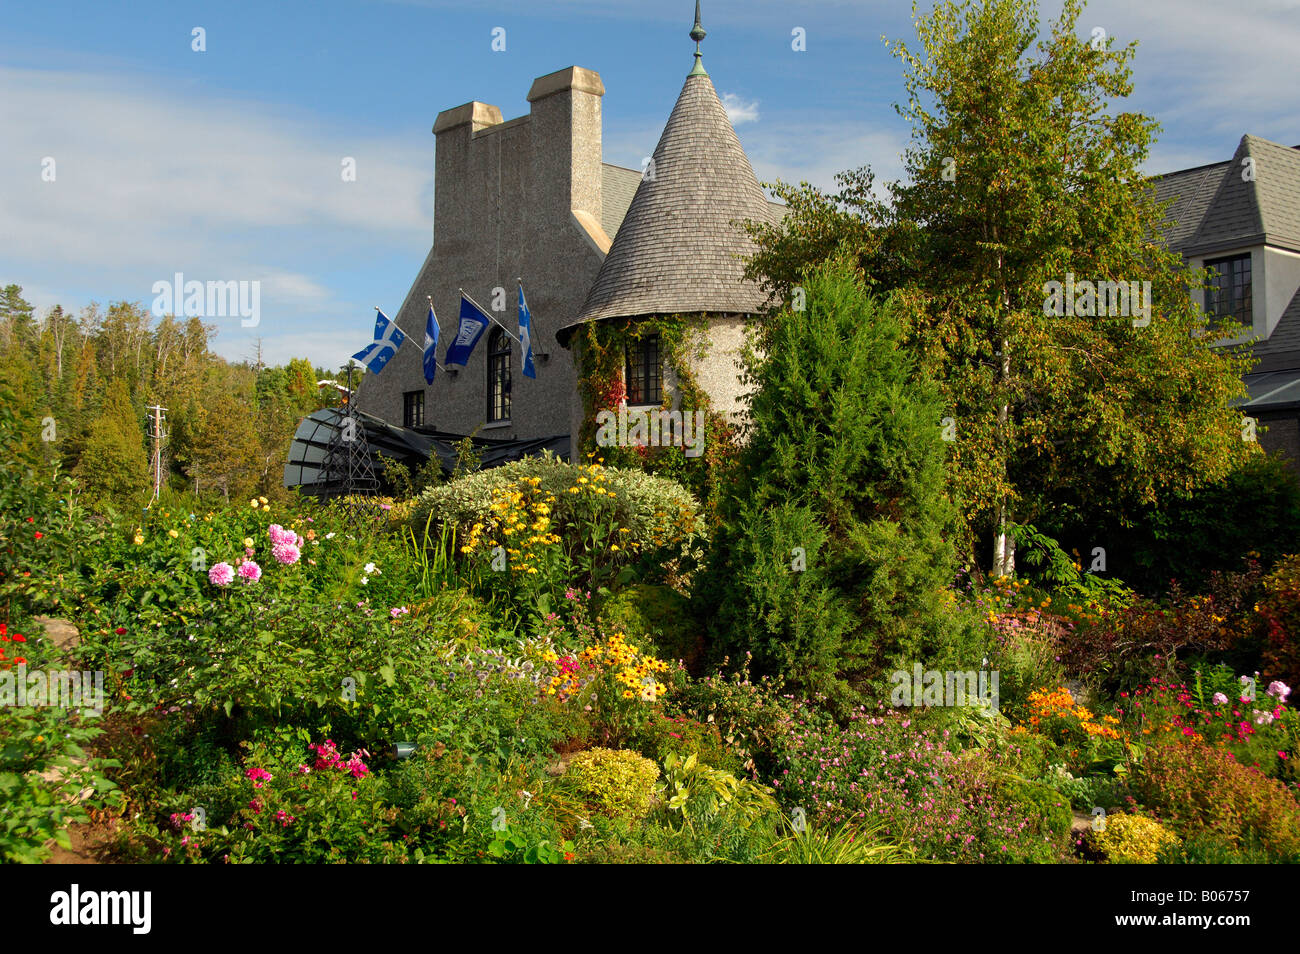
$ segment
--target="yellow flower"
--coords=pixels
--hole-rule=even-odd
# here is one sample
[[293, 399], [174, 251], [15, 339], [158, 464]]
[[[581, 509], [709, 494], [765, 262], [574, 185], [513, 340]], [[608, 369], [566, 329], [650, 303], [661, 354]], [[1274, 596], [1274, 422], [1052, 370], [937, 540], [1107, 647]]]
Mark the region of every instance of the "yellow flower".
[[254, 545], [253, 541], [251, 537], [246, 537], [243, 541], [245, 547], [250, 549]]
[[142, 534], [138, 533], [134, 536], [134, 543], [137, 545], [143, 544], [144, 538]]
[[262, 505], [267, 505], [268, 501], [266, 497], [260, 495], [258, 499]]
[[259, 505], [258, 501], [255, 498], [250, 501], [250, 506], [254, 509], [258, 509]]
[[169, 537], [173, 538], [177, 538], [179, 535], [175, 528], [168, 531]]

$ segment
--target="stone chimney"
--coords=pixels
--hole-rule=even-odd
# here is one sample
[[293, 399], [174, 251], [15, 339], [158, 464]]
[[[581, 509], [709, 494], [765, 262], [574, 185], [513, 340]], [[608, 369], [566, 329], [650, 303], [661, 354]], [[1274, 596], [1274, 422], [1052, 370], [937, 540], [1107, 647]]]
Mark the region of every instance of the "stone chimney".
[[530, 198], [534, 213], [543, 221], [568, 223], [571, 211], [585, 212], [599, 221], [602, 209], [602, 182], [601, 99], [605, 92], [597, 72], [574, 66], [535, 79], [529, 92], [532, 151], [532, 181], [536, 187]]

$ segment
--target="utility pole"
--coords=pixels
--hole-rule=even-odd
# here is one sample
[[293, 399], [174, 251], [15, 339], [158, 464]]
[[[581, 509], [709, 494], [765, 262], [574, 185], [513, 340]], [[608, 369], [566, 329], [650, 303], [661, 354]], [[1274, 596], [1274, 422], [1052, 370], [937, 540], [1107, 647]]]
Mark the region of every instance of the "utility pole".
[[147, 406], [147, 410], [153, 411], [153, 453], [154, 487], [153, 499], [158, 500], [162, 479], [162, 455], [161, 451], [163, 440], [162, 424], [163, 420], [162, 413], [169, 409], [156, 405]]

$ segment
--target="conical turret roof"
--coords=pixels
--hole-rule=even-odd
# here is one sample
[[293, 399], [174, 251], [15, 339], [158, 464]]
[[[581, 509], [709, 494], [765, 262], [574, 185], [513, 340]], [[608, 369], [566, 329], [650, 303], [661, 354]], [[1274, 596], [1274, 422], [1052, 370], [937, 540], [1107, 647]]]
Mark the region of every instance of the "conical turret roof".
[[578, 324], [606, 318], [681, 313], [748, 313], [760, 310], [767, 297], [755, 282], [743, 281], [744, 259], [754, 252], [754, 244], [739, 223], [748, 220], [772, 222], [774, 216], [713, 85], [697, 60], [696, 70], [688, 76], [653, 155], [653, 166], [644, 176], [577, 319], [560, 332], [565, 338]]

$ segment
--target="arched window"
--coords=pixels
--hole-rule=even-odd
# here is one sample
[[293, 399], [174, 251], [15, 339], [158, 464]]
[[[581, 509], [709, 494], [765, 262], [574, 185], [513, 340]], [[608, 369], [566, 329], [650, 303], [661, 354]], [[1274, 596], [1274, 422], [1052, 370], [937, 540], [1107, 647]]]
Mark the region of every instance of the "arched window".
[[487, 422], [492, 422], [509, 420], [511, 415], [511, 353], [510, 340], [501, 328], [493, 328], [488, 339], [487, 372]]

